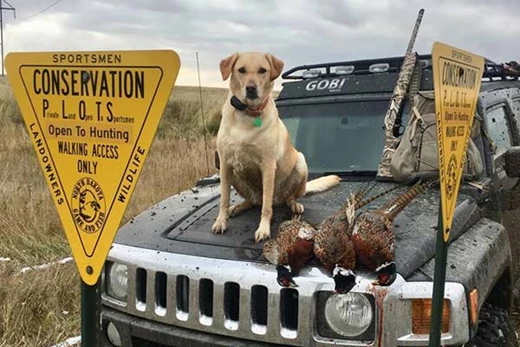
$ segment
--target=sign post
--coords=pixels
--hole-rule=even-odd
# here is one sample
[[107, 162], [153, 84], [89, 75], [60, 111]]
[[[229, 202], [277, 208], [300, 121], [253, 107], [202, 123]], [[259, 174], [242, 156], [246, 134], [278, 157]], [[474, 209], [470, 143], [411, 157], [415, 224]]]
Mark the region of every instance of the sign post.
[[437, 136], [439, 159], [440, 191], [439, 222], [438, 221], [433, 292], [429, 347], [440, 347], [442, 317], [447, 255], [447, 249], [461, 178], [466, 157], [466, 153], [474, 118], [484, 65], [484, 59], [474, 54], [435, 41], [432, 52], [432, 63], [434, 79], [435, 104], [437, 123]]
[[95, 301], [99, 300], [99, 277], [110, 248], [151, 146], [156, 130], [178, 74], [180, 66], [179, 56], [173, 50], [151, 50], [147, 51], [54, 52], [9, 53], [6, 58], [7, 74], [55, 204], [82, 280], [82, 345], [87, 347], [96, 345], [97, 330], [99, 326], [99, 306]]

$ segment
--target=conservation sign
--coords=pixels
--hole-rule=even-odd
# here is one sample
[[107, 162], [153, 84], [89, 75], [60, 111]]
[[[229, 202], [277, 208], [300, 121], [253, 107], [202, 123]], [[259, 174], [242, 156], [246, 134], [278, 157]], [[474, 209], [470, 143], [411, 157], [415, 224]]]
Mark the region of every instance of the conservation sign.
[[444, 233], [444, 242], [448, 241], [462, 173], [469, 139], [474, 118], [484, 65], [484, 58], [463, 50], [440, 43], [435, 41], [432, 52], [432, 63], [434, 79], [435, 104], [437, 123], [441, 199]]
[[149, 51], [131, 51], [11, 53], [6, 56], [7, 74], [20, 108], [29, 134], [61, 220], [81, 277], [85, 283], [92, 285], [96, 283], [151, 146], [156, 130], [178, 74], [180, 61], [176, 52], [169, 50], [153, 50]]

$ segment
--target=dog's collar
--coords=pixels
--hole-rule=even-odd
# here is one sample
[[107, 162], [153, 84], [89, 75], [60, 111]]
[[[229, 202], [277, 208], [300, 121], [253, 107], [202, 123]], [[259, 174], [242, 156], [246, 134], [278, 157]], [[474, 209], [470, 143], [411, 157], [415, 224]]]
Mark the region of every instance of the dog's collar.
[[247, 105], [241, 102], [236, 96], [232, 96], [230, 100], [231, 105], [236, 109], [243, 112], [248, 116], [251, 117], [256, 118], [260, 117], [261, 114], [263, 110], [267, 105], [269, 99], [267, 98], [259, 105], [255, 107], [250, 107]]

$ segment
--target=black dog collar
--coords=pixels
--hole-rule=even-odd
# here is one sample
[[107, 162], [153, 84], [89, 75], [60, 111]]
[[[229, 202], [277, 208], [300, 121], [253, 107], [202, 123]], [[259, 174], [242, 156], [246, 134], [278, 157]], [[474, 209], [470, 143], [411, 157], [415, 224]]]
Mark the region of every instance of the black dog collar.
[[250, 107], [247, 105], [241, 102], [236, 96], [232, 96], [230, 100], [231, 105], [236, 109], [245, 113], [247, 116], [252, 117], [259, 118], [264, 108], [267, 106], [269, 99], [267, 98], [259, 105], [255, 107]]
[[240, 111], [242, 111], [246, 110], [247, 106], [247, 105], [241, 102], [236, 96], [232, 96], [230, 100], [231, 105], [236, 109]]

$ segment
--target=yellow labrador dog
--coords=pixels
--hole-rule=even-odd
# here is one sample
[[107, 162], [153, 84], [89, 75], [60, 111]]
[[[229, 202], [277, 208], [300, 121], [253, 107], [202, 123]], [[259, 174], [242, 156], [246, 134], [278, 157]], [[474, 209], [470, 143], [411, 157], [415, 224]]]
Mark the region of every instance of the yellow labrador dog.
[[[285, 63], [268, 53], [236, 53], [220, 61], [220, 68], [223, 80], [227, 80], [231, 76], [229, 93], [222, 110], [222, 118], [217, 137], [217, 149], [220, 161], [221, 189], [221, 197], [219, 213], [212, 227], [213, 233], [223, 233], [227, 228], [228, 216], [234, 216], [254, 206], [262, 206], [260, 224], [254, 235], [256, 242], [269, 238], [273, 206], [285, 203], [290, 207], [293, 213], [302, 214], [305, 208], [295, 200], [306, 194], [326, 190], [338, 184], [340, 179], [334, 175], [326, 176], [307, 182], [308, 170], [304, 155], [294, 148], [284, 123], [280, 120], [272, 94], [274, 81], [281, 73]], [[231, 185], [245, 201], [229, 207]]]

